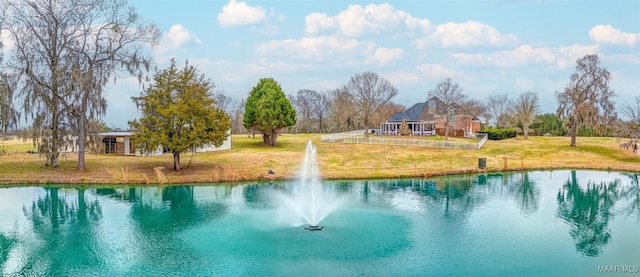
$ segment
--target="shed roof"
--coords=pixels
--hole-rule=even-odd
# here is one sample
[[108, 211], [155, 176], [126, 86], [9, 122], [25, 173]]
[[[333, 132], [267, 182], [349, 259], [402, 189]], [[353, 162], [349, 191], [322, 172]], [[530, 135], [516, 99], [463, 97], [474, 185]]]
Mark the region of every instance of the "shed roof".
[[105, 133], [100, 133], [99, 136], [132, 136], [132, 133], [130, 132], [103, 132]]

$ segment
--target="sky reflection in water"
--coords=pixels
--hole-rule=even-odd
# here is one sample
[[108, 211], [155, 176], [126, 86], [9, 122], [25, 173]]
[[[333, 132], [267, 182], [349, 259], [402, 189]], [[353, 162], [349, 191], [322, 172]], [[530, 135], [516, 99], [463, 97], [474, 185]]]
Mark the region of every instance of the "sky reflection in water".
[[294, 190], [296, 182], [261, 184], [157, 187], [85, 188], [26, 187], [0, 189], [0, 276], [71, 275], [75, 276], [260, 275], [356, 275], [377, 276], [402, 275], [585, 275], [597, 274], [598, 265], [638, 265], [640, 254], [640, 187], [637, 174], [584, 171], [547, 171], [539, 172], [476, 175], [429, 179], [325, 181], [322, 190], [345, 199], [344, 204], [321, 222], [325, 230], [317, 232], [306, 231], [288, 214], [282, 212], [273, 192], [284, 193]]

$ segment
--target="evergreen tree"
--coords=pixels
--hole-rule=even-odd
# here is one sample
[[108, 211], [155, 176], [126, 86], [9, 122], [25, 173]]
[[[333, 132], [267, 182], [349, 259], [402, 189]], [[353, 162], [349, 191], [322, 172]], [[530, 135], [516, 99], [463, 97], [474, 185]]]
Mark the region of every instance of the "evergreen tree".
[[129, 124], [133, 132], [132, 138], [137, 148], [144, 152], [152, 152], [159, 147], [163, 147], [173, 154], [174, 162], [174, 170], [180, 170], [180, 154], [210, 144], [220, 146], [227, 137], [227, 132], [230, 127], [229, 117], [220, 109], [216, 107], [213, 97], [213, 83], [203, 75], [199, 75], [195, 67], [186, 64], [182, 70], [177, 69], [174, 61], [172, 59], [170, 67], [156, 73], [153, 79], [153, 83], [138, 97], [132, 97], [142, 114], [140, 120], [130, 121]]
[[402, 119], [402, 120], [398, 134], [403, 136], [412, 134], [411, 133], [411, 131], [410, 131], [407, 123], [405, 118]]
[[243, 123], [245, 128], [262, 132], [264, 144], [271, 146], [276, 146], [278, 134], [285, 128], [292, 127], [296, 122], [296, 112], [291, 103], [282, 90], [279, 84], [272, 78], [262, 78], [250, 93], [245, 105], [245, 110]]

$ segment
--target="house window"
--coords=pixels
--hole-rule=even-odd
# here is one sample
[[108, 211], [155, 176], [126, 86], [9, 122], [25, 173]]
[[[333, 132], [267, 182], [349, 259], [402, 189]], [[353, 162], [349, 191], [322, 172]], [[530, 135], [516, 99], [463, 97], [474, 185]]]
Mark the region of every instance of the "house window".
[[105, 150], [105, 154], [115, 154], [116, 152], [116, 138], [114, 137], [104, 137], [103, 140]]

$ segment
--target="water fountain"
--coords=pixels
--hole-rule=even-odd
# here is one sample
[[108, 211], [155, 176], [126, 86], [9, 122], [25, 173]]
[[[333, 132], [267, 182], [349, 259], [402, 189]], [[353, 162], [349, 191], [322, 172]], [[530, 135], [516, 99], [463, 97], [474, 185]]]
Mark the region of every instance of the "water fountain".
[[319, 231], [325, 228], [319, 225], [322, 220], [341, 205], [342, 201], [333, 193], [324, 191], [316, 157], [316, 148], [309, 139], [306, 147], [305, 154], [301, 167], [299, 175], [294, 184], [291, 194], [279, 194], [281, 206], [281, 211], [285, 212], [284, 217], [289, 219], [293, 225], [303, 224], [306, 225], [304, 229], [311, 231]]

